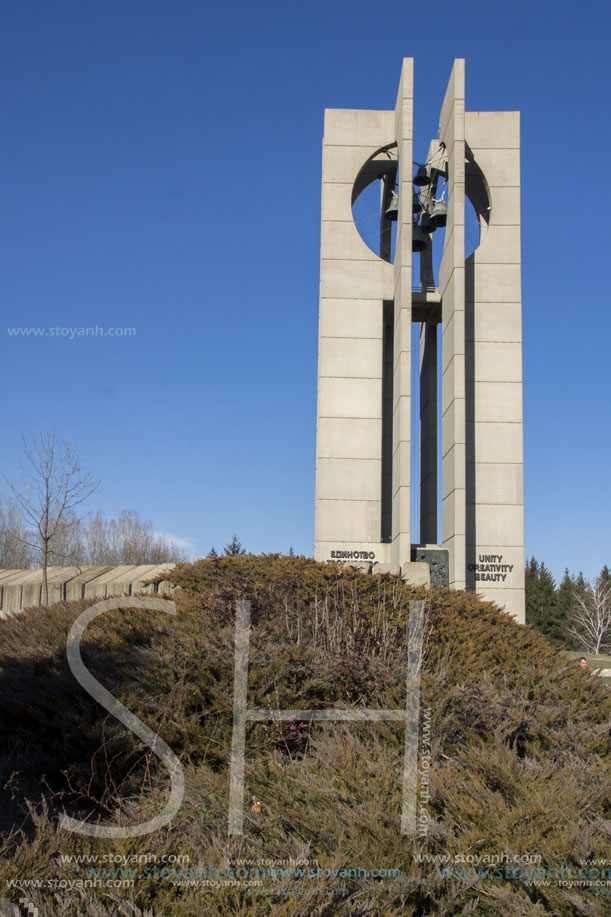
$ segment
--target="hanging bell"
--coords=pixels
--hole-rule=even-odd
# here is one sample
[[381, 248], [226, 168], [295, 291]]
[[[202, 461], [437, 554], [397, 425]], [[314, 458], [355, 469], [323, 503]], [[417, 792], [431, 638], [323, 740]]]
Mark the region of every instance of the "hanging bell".
[[429, 234], [435, 231], [437, 225], [431, 214], [425, 210], [422, 215], [420, 219], [420, 227], [422, 231]]
[[427, 247], [430, 241], [429, 237], [418, 225], [414, 225], [412, 233], [412, 252], [421, 252]]
[[390, 221], [397, 221], [398, 215], [398, 197], [396, 193], [392, 192], [391, 200], [384, 214], [385, 218]]
[[413, 203], [412, 210], [413, 214], [419, 213], [422, 209], [422, 205], [420, 201], [418, 193], [414, 192], [413, 195]]
[[435, 227], [442, 227], [446, 226], [447, 220], [447, 210], [448, 212], [447, 204], [443, 201], [435, 201], [431, 215], [431, 217], [435, 224]]
[[419, 165], [416, 174], [413, 179], [413, 184], [420, 187], [429, 185], [431, 182], [431, 176], [427, 173], [426, 166], [422, 165]]

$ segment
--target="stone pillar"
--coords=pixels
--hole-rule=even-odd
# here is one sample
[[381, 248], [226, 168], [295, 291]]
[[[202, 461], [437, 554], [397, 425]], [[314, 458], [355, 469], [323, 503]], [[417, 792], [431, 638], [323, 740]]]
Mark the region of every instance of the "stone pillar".
[[413, 166], [413, 59], [404, 59], [395, 111], [395, 130], [399, 167], [399, 208], [394, 267], [394, 366], [393, 389], [393, 492], [391, 561], [402, 566], [411, 561], [411, 343], [412, 321], [412, 188]]
[[449, 584], [451, 588], [466, 588], [466, 473], [465, 450], [465, 271], [464, 260], [465, 94], [464, 60], [458, 59], [454, 64], [441, 112], [439, 137], [446, 147], [448, 174], [448, 216], [439, 279], [439, 288], [442, 300], [442, 386], [441, 401], [442, 423], [442, 543], [449, 552]]
[[520, 621], [525, 622], [524, 581], [521, 294], [519, 112], [467, 112], [465, 126], [467, 146], [467, 190], [480, 220], [480, 244], [466, 263], [466, 320], [467, 448], [467, 586], [503, 606]]
[[436, 544], [438, 536], [437, 525], [438, 482], [437, 465], [437, 419], [438, 415], [437, 394], [437, 325], [432, 323], [421, 323], [420, 336], [420, 544]]
[[352, 206], [355, 183], [363, 165], [383, 147], [392, 144], [394, 137], [393, 112], [375, 111], [326, 110], [325, 115], [322, 192], [316, 483], [315, 558], [326, 561], [337, 550], [356, 551], [375, 555], [375, 561], [388, 562], [388, 546], [381, 545], [383, 322], [384, 300], [392, 299], [393, 266], [376, 255], [362, 240], [353, 220]]

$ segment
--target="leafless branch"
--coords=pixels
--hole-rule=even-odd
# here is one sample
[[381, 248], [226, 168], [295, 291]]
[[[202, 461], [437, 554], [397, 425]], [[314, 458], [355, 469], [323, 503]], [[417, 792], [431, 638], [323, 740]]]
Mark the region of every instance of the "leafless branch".
[[11, 491], [22, 512], [24, 521], [29, 530], [27, 543], [39, 552], [43, 575], [43, 602], [48, 605], [48, 592], [47, 571], [51, 557], [65, 557], [65, 543], [68, 533], [79, 522], [75, 510], [84, 504], [97, 490], [100, 482], [94, 479], [89, 472], [84, 472], [70, 440], [57, 444], [55, 431], [51, 430], [30, 438], [23, 437], [24, 461], [20, 468], [19, 485], [8, 482]]
[[604, 653], [611, 649], [611, 583], [600, 578], [589, 583], [587, 591], [582, 595], [576, 594], [567, 625], [567, 632], [577, 640], [584, 650], [598, 654]]

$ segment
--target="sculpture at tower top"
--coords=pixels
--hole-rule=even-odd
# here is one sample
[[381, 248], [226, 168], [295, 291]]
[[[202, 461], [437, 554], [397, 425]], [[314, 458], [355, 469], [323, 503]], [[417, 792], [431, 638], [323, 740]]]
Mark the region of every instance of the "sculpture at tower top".
[[[320, 560], [369, 563], [382, 569], [389, 563], [405, 570], [422, 548], [447, 550], [450, 588], [475, 589], [524, 622], [524, 584], [519, 119], [518, 112], [465, 112], [465, 61], [455, 60], [440, 113], [438, 137], [430, 142], [424, 161], [414, 163], [412, 124], [413, 98], [413, 59], [403, 60], [395, 111], [326, 110], [323, 150], [315, 532], [315, 557]], [[353, 206], [363, 191], [379, 185], [379, 234], [374, 246], [362, 239], [353, 216]], [[465, 258], [465, 202], [479, 233], [479, 245]], [[419, 326], [418, 385], [412, 385], [412, 324]], [[418, 412], [419, 424], [412, 424], [412, 408]]]

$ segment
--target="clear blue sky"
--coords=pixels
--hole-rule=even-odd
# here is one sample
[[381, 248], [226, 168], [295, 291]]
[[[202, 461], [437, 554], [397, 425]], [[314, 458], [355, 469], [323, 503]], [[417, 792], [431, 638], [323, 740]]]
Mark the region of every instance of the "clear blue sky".
[[[198, 0], [37, 0], [4, 0], [0, 14], [1, 160], [1, 331], [4, 390], [2, 472], [15, 475], [22, 435], [55, 425], [59, 437], [71, 436], [86, 466], [104, 481], [96, 502], [109, 516], [128, 506], [154, 521], [156, 529], [186, 540], [197, 555], [222, 546], [235, 531], [251, 551], [313, 552], [313, 527], [321, 144], [324, 108], [393, 108], [402, 57], [415, 56], [416, 157], [436, 134], [438, 112], [454, 57], [466, 57], [468, 110], [519, 109], [522, 113], [523, 268], [525, 416], [526, 547], [560, 576], [565, 565], [593, 576], [610, 557], [609, 292], [609, 37], [611, 14], [607, 3], [388, 3], [376, 6], [359, 0], [211, 4]], [[134, 338], [9, 338], [7, 326], [78, 327], [136, 327]]]

